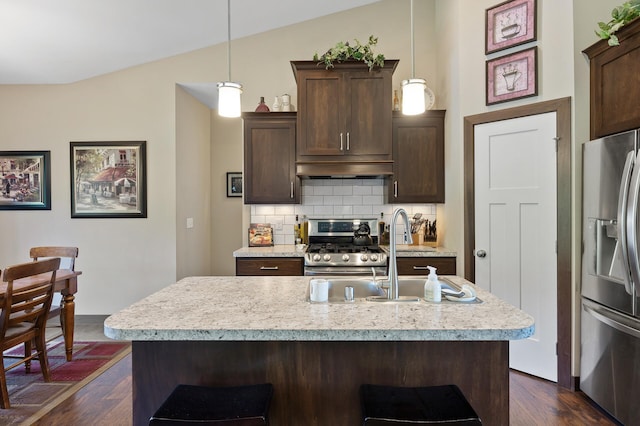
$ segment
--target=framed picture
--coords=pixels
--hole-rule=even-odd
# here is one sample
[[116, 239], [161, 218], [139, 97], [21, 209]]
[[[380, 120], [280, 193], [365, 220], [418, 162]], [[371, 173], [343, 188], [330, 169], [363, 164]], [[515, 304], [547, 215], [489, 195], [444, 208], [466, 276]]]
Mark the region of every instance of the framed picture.
[[493, 59], [486, 62], [486, 105], [490, 105], [513, 100], [537, 95], [537, 46], [523, 51]]
[[536, 40], [536, 0], [509, 0], [495, 6], [486, 10], [485, 54], [488, 54]]
[[249, 247], [265, 247], [274, 245], [273, 238], [273, 229], [270, 224], [251, 223], [249, 228], [248, 237]]
[[241, 197], [242, 195], [243, 184], [242, 179], [242, 172], [227, 172], [227, 197]]
[[146, 141], [133, 141], [131, 142], [70, 142], [71, 188], [71, 218], [147, 218], [146, 185]]
[[51, 186], [50, 151], [0, 151], [0, 210], [51, 210]]

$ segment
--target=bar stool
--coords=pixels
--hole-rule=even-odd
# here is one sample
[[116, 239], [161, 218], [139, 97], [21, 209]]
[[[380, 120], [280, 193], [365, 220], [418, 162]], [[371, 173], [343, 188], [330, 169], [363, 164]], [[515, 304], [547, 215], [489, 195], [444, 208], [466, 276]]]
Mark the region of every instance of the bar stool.
[[268, 425], [268, 411], [273, 392], [273, 384], [268, 383], [264, 384], [230, 387], [210, 387], [179, 384], [150, 419], [149, 425], [182, 425], [186, 424], [209, 425], [242, 426], [251, 426]]
[[480, 419], [460, 390], [456, 385], [450, 385], [419, 387], [400, 387], [363, 384], [360, 388], [363, 426], [376, 426], [400, 424], [404, 425], [417, 424], [483, 425]]

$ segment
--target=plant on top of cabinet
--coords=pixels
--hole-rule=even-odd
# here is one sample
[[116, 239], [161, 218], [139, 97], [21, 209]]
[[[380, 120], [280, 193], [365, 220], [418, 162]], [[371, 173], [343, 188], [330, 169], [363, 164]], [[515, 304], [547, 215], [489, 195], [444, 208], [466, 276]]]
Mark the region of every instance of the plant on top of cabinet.
[[611, 46], [619, 45], [618, 37], [613, 33], [617, 32], [623, 26], [639, 17], [640, 17], [640, 0], [631, 0], [625, 2], [621, 5], [613, 9], [611, 13], [612, 18], [608, 23], [598, 22], [599, 30], [594, 31], [602, 39], [608, 40], [608, 44]]
[[352, 60], [365, 62], [368, 66], [370, 71], [376, 66], [383, 67], [385, 57], [381, 54], [374, 54], [373, 47], [378, 43], [378, 38], [371, 35], [368, 40], [367, 44], [363, 45], [355, 38], [355, 47], [350, 46], [349, 42], [339, 42], [333, 47], [326, 52], [322, 56], [318, 57], [317, 51], [314, 55], [313, 60], [323, 62], [326, 69], [333, 68], [333, 62], [342, 62]]

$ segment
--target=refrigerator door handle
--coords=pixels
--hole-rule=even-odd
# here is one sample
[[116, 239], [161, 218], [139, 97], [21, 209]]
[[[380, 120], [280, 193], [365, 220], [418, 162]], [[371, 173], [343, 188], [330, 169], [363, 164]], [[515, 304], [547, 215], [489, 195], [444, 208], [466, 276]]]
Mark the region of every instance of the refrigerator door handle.
[[[631, 180], [631, 184], [629, 190], [629, 199], [627, 200], [626, 231], [629, 264], [632, 282], [631, 283], [632, 288], [631, 295], [637, 293], [637, 286], [640, 285], [640, 266], [638, 244], [638, 203], [640, 199], [640, 167], [634, 167]], [[636, 165], [640, 159], [640, 152], [636, 158]]]
[[[633, 294], [632, 287], [632, 276], [630, 260], [628, 236], [632, 237], [635, 234], [628, 234], [628, 224], [627, 220], [628, 216], [629, 193], [632, 179], [632, 173], [636, 171], [634, 166], [636, 158], [634, 152], [630, 151], [627, 155], [621, 181], [618, 201], [617, 220], [619, 242], [625, 271], [624, 282], [626, 292], [631, 295]], [[636, 202], [637, 200], [637, 192], [636, 194]]]
[[601, 322], [615, 329], [633, 337], [640, 338], [640, 328], [639, 330], [640, 322], [634, 327], [634, 323], [614, 311], [603, 306], [598, 305], [590, 301], [583, 299], [583, 307], [585, 311]]

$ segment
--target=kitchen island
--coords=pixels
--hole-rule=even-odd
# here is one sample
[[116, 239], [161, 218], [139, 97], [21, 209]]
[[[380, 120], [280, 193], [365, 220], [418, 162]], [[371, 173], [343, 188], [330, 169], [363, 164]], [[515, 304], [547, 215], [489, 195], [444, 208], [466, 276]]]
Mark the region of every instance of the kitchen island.
[[[358, 300], [353, 303], [311, 303], [306, 300], [309, 277], [190, 277], [182, 280], [109, 317], [105, 322], [105, 335], [111, 338], [132, 341], [134, 425], [143, 425], [178, 383], [216, 386], [271, 382], [275, 387], [271, 410], [271, 425], [359, 425], [360, 409], [358, 390], [360, 383], [419, 386], [453, 383], [458, 385], [486, 424], [507, 426], [509, 417], [509, 340], [528, 338], [534, 331], [533, 317], [478, 288], [477, 293], [484, 303], [375, 303]], [[461, 285], [467, 282], [458, 277], [445, 277]]]

